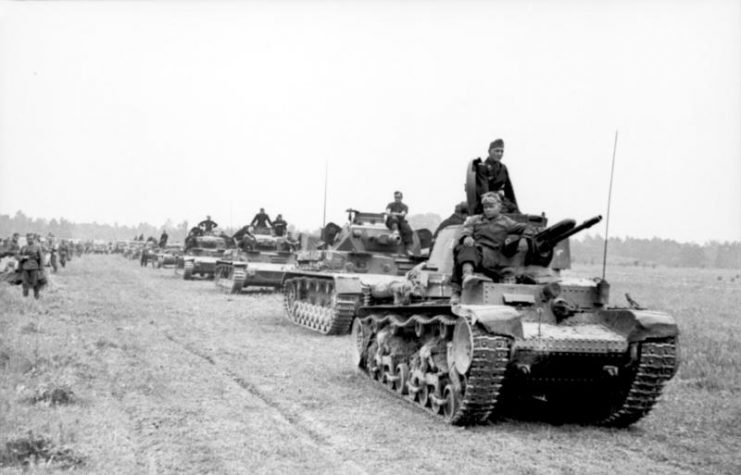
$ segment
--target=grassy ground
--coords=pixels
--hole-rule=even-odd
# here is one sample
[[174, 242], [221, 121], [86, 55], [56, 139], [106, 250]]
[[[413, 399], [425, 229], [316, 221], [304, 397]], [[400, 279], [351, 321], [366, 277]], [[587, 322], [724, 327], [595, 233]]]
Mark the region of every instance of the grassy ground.
[[[622, 304], [625, 291], [646, 307], [669, 311], [680, 321], [682, 366], [653, 412], [628, 430], [514, 421], [467, 429], [449, 427], [370, 383], [352, 368], [350, 337], [323, 337], [289, 324], [283, 315], [281, 295], [260, 293], [232, 297], [218, 292], [210, 281], [185, 281], [175, 278], [171, 270], [153, 270], [116, 256], [89, 256], [75, 260], [57, 275], [40, 302], [21, 298], [19, 288], [0, 286], [0, 453], [7, 458], [22, 449], [39, 455], [31, 470], [41, 472], [69, 469], [97, 473], [297, 473], [545, 473], [741, 473], [741, 353], [739, 346], [741, 326], [736, 316], [741, 305], [741, 281], [732, 272], [616, 267], [609, 270], [614, 304]], [[579, 267], [572, 272], [579, 275], [599, 275], [599, 268]], [[21, 467], [4, 467], [4, 472], [22, 471]]]

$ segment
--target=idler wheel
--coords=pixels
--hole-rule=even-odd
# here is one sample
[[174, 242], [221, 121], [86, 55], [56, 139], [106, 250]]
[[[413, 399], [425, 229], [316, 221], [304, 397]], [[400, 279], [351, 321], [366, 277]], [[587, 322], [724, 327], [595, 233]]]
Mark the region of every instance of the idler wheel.
[[471, 327], [466, 319], [460, 318], [456, 323], [453, 335], [452, 348], [454, 365], [458, 373], [462, 375], [466, 374], [472, 362], [473, 354], [473, 333]]
[[410, 377], [410, 369], [406, 363], [400, 363], [397, 367], [397, 375], [399, 379], [397, 380], [395, 389], [398, 394], [403, 395], [407, 395], [407, 383]]

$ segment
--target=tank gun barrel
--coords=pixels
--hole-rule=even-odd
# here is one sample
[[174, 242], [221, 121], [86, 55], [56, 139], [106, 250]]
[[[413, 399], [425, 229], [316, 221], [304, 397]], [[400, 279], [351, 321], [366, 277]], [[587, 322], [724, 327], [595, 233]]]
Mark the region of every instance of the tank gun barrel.
[[538, 241], [538, 248], [543, 249], [550, 249], [556, 246], [560, 242], [580, 232], [593, 226], [601, 221], [603, 216], [597, 215], [572, 228], [555, 235], [550, 234], [548, 228], [534, 237], [537, 243]]

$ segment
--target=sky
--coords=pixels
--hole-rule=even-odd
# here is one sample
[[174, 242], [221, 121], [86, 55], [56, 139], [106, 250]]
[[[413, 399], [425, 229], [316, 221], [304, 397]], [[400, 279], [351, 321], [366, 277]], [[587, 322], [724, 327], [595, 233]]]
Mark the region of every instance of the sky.
[[[0, 214], [24, 213], [35, 218], [64, 218], [78, 222], [163, 225], [166, 221], [196, 223], [208, 214], [223, 226], [239, 227], [263, 207], [271, 216], [280, 213], [300, 230], [322, 226], [326, 170], [326, 220], [344, 223], [346, 208], [381, 212], [399, 189], [411, 212], [449, 215], [464, 195], [465, 168], [470, 159], [486, 156], [489, 141], [501, 137], [505, 142], [504, 162], [508, 167], [522, 211], [581, 221], [606, 212], [613, 147], [618, 131], [609, 236], [674, 239], [686, 242], [741, 241], [741, 1], [408, 1], [404, 2], [324, 1], [0, 2]], [[604, 221], [592, 230], [604, 235]]]

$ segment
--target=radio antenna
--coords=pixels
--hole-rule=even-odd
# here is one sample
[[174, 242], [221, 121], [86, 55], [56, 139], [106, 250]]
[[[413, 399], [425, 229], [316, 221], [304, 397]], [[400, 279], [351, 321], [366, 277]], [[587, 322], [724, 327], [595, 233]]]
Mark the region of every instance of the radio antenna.
[[326, 213], [327, 193], [328, 161], [325, 160], [325, 169], [324, 192], [323, 215], [322, 228], [323, 230], [326, 224]]
[[605, 237], [604, 242], [603, 263], [602, 280], [605, 280], [606, 272], [606, 264], [609, 234], [610, 211], [611, 207], [611, 201], [613, 182], [616, 152], [618, 136], [618, 130], [616, 130], [614, 144], [609, 188], [608, 197], [606, 219]]

